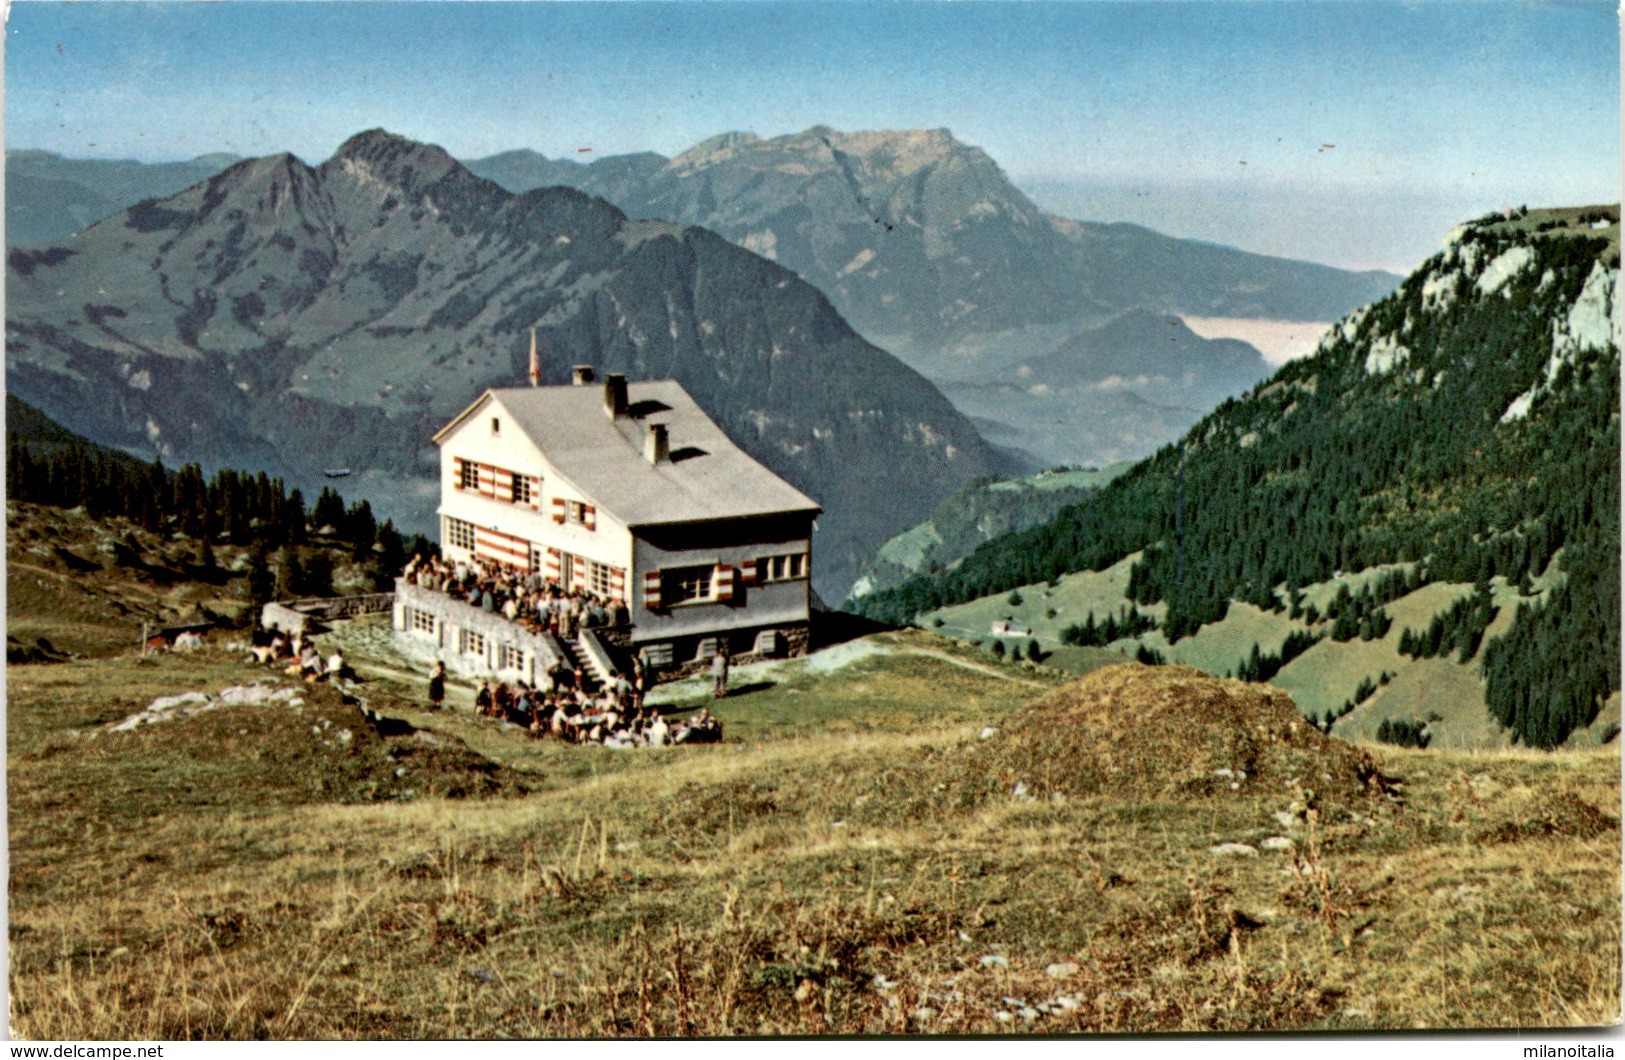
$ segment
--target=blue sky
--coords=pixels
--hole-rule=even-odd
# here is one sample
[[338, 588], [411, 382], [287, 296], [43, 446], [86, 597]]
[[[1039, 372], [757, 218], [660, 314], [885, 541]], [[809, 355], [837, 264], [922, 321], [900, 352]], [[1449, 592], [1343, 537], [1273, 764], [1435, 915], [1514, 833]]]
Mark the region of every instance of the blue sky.
[[1619, 37], [1615, 9], [1608, 3], [1126, 2], [1016, 3], [246, 3], [63, 3], [21, 0], [7, 23], [7, 144], [82, 156], [175, 159], [218, 150], [253, 156], [287, 149], [315, 163], [360, 129], [380, 126], [473, 157], [520, 146], [575, 159], [644, 149], [672, 155], [715, 133], [741, 128], [769, 137], [823, 123], [842, 129], [944, 127], [986, 151], [1044, 205], [1075, 217], [1142, 222], [1169, 232], [1345, 265], [1407, 268], [1433, 249], [1448, 224], [1502, 205], [1617, 201], [1619, 177]]

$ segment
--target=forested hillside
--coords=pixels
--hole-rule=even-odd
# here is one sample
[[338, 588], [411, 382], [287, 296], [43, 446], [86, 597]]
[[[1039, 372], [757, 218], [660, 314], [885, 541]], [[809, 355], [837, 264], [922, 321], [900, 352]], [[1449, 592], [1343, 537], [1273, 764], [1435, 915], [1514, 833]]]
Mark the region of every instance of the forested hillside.
[[7, 395], [7, 501], [82, 510], [93, 519], [124, 518], [141, 530], [196, 541], [195, 573], [202, 578], [217, 570], [215, 545], [249, 548], [246, 589], [250, 616], [258, 613], [258, 605], [275, 596], [333, 595], [333, 548], [348, 553], [374, 589], [390, 589], [409, 552], [431, 547], [420, 537], [404, 538], [387, 518], [380, 524], [365, 498], [348, 505], [338, 491], [324, 487], [309, 509], [301, 491], [265, 474], [224, 468], [207, 477], [195, 462], [171, 471], [158, 461], [146, 463], [73, 434], [27, 403]]
[[1599, 699], [1619, 686], [1619, 338], [1613, 320], [1619, 273], [1618, 208], [1497, 214], [1466, 225], [1394, 294], [1343, 320], [1311, 358], [1288, 364], [1244, 398], [1225, 403], [1181, 440], [1049, 523], [987, 543], [951, 571], [919, 577], [859, 603], [872, 616], [903, 622], [926, 610], [1085, 570], [1101, 570], [1138, 551], [1127, 593], [1138, 603], [1166, 602], [1162, 631], [1172, 642], [1222, 618], [1234, 599], [1272, 610], [1291, 607], [1302, 585], [1387, 563], [1423, 562], [1428, 581], [1481, 583], [1496, 575], [1523, 584], [1557, 560], [1563, 584], [1522, 603], [1510, 632], [1486, 645], [1484, 666], [1491, 712], [1528, 744], [1551, 747], [1595, 715]]

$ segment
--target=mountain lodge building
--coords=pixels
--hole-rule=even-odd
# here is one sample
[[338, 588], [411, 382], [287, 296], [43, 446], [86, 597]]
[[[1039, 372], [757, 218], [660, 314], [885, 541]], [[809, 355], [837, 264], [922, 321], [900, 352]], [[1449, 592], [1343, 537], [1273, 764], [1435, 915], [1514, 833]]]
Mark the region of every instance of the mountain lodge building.
[[532, 682], [555, 662], [590, 664], [604, 678], [614, 656], [636, 652], [652, 669], [669, 669], [709, 658], [720, 646], [731, 654], [780, 655], [805, 651], [810, 608], [811, 534], [819, 506], [739, 449], [675, 380], [632, 383], [614, 373], [595, 387], [591, 367], [577, 366], [573, 385], [531, 386], [488, 390], [434, 436], [441, 460], [440, 536], [442, 555], [452, 563], [492, 565], [572, 594], [585, 590], [620, 618], [612, 628], [581, 632], [580, 643], [567, 643], [403, 579], [398, 582], [394, 626], [411, 654], [438, 658], [452, 671]]

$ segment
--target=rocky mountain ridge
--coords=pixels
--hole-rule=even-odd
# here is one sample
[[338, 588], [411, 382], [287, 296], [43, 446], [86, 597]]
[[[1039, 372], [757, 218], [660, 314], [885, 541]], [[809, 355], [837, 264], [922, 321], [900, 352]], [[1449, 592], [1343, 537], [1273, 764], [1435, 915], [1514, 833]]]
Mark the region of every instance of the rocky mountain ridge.
[[469, 162], [471, 170], [510, 182], [515, 190], [559, 180], [615, 202], [629, 214], [700, 224], [791, 268], [823, 290], [854, 325], [871, 337], [913, 336], [913, 345], [950, 345], [954, 335], [1046, 323], [1101, 320], [1128, 309], [1305, 320], [1331, 319], [1389, 290], [1397, 278], [1385, 273], [1358, 273], [1242, 252], [1196, 241], [1172, 239], [1136, 226], [1075, 221], [1046, 214], [1014, 186], [987, 152], [956, 140], [948, 129], [844, 132], [816, 125], [800, 133], [765, 139], [746, 133], [722, 133], [657, 166], [658, 155], [612, 157], [581, 165], [513, 152]]

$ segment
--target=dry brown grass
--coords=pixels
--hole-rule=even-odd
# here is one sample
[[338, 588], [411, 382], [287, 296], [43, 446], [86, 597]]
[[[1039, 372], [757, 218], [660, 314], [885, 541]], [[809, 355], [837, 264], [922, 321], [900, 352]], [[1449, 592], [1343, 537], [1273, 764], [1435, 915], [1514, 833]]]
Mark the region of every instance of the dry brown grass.
[[[1352, 770], [1365, 753], [1330, 740], [1290, 742], [1301, 761], [1283, 761], [1277, 704], [1181, 674], [1109, 675], [1059, 693], [1014, 725], [1010, 703], [874, 734], [791, 724], [746, 743], [603, 760], [593, 776], [525, 775], [528, 794], [479, 799], [345, 799], [266, 779], [251, 741], [219, 749], [211, 772], [184, 770], [220, 733], [180, 727], [134, 756], [94, 730], [195, 663], [114, 662], [14, 669], [10, 715], [12, 1028], [26, 1038], [477, 1037], [1169, 1031], [1554, 1026], [1618, 1021], [1620, 920], [1619, 756], [1611, 751], [1581, 755], [1382, 751], [1381, 770], [1406, 780], [1402, 803], [1319, 782], [1325, 797], [1307, 799], [1286, 780], [1322, 763]], [[1137, 787], [1042, 786], [1038, 750], [1100, 760], [1084, 732], [1115, 737], [1117, 763], [1148, 754], [1167, 768]], [[832, 702], [859, 680], [898, 707], [926, 681], [915, 656], [825, 677]], [[1246, 751], [1257, 770], [1235, 790], [1181, 780]], [[482, 739], [517, 762], [552, 763], [521, 735], [492, 728]], [[1258, 856], [1220, 857], [1209, 849], [1225, 841], [1253, 845]], [[234, 681], [229, 661], [201, 663], [206, 681]], [[1153, 726], [1154, 699], [1185, 683]], [[116, 801], [90, 795], [85, 784], [118, 785]], [[1290, 850], [1262, 850], [1271, 835], [1291, 837]], [[985, 677], [1017, 698], [1027, 686]]]

